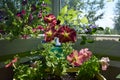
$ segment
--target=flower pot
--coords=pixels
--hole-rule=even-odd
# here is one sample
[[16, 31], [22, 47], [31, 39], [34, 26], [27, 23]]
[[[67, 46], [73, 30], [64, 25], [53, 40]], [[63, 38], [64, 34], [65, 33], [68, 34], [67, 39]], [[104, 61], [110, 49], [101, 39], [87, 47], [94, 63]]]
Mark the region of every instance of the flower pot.
[[[70, 73], [64, 76], [58, 77], [60, 76], [51, 76], [53, 77], [50, 76], [46, 79], [49, 80], [77, 80], [75, 77], [75, 73]], [[100, 74], [96, 74], [94, 78], [90, 79], [91, 80], [106, 80], [106, 78], [102, 75], [99, 73]]]
[[13, 68], [11, 67], [7, 68], [0, 68], [0, 80], [13, 80], [13, 74], [14, 76]]

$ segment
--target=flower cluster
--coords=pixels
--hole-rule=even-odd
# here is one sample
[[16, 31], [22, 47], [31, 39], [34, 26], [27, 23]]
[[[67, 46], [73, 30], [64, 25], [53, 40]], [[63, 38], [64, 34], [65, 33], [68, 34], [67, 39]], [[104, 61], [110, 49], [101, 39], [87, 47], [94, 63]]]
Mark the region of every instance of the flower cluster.
[[75, 66], [79, 66], [83, 64], [83, 62], [84, 62], [91, 58], [92, 54], [92, 52], [87, 50], [89, 49], [87, 48], [83, 49], [82, 48], [79, 52], [76, 50], [74, 50], [71, 54], [67, 56], [67, 60], [71, 63], [71, 65]]
[[[5, 35], [5, 37], [3, 36], [3, 38], [15, 39], [18, 38], [24, 38], [26, 39], [30, 37], [35, 37], [42, 32], [43, 29], [42, 29], [40, 25], [45, 26], [45, 24], [44, 19], [43, 19], [46, 14], [49, 13], [50, 9], [49, 11], [49, 6], [47, 5], [48, 3], [45, 4], [44, 1], [40, 0], [41, 1], [34, 1], [32, 2], [28, 0], [21, 0], [20, 2], [22, 3], [17, 4], [14, 5], [12, 1], [8, 1], [10, 2], [12, 7], [9, 6], [10, 4], [7, 3], [5, 7], [5, 8], [0, 10], [0, 34], [3, 35]], [[15, 2], [17, 3], [17, 1]]]

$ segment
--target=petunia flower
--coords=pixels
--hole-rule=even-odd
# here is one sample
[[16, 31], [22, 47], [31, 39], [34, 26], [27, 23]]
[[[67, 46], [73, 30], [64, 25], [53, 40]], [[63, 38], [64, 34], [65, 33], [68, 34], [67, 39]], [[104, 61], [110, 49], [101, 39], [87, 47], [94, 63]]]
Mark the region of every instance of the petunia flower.
[[44, 28], [43, 27], [39, 25], [38, 27], [32, 29], [33, 34], [34, 33], [40, 31], [44, 31]]
[[45, 36], [45, 41], [48, 42], [52, 41], [52, 39], [53, 41], [55, 36], [56, 30], [53, 28], [49, 28], [45, 30], [45, 34], [44, 38]]
[[28, 23], [30, 23], [33, 19], [33, 15], [31, 13], [28, 18]]
[[23, 0], [22, 3], [22, 5], [26, 5], [27, 4], [27, 0]]
[[[52, 23], [55, 19], [56, 20], [56, 18], [53, 14], [49, 14], [44, 17], [44, 21], [48, 23]], [[57, 22], [58, 21], [56, 21], [56, 22]]]
[[30, 38], [29, 35], [25, 34], [23, 35], [21, 35], [21, 39], [29, 39]]
[[35, 11], [37, 9], [35, 5], [33, 3], [31, 6], [31, 12]]
[[6, 68], [13, 66], [14, 63], [18, 61], [18, 58], [14, 58], [9, 64], [5, 65]]
[[83, 64], [83, 59], [82, 61], [83, 55], [80, 55], [78, 51], [76, 50], [74, 50], [71, 54], [67, 56], [67, 60], [71, 63], [72, 66], [79, 66]]
[[100, 61], [100, 62], [102, 66], [102, 70], [107, 70], [108, 65], [109, 66], [108, 62], [110, 62], [110, 59], [107, 57], [102, 57]]
[[76, 66], [80, 66], [81, 65], [86, 61], [91, 58], [92, 52], [87, 49], [89, 48], [83, 48], [85, 49], [81, 49], [79, 52], [76, 50], [74, 50], [71, 54], [67, 56], [67, 60], [72, 64], [70, 65]]
[[57, 32], [57, 36], [59, 39], [61, 43], [71, 42], [69, 41], [74, 42], [75, 42], [77, 38], [76, 37], [76, 31], [75, 30], [70, 28], [71, 27], [65, 26], [60, 26]]
[[88, 48], [83, 48], [85, 49], [81, 49], [79, 52], [79, 54], [82, 54], [83, 56], [83, 60], [85, 61], [91, 58], [92, 54], [91, 50], [90, 52]]
[[38, 16], [38, 18], [42, 18], [42, 11], [39, 11]]
[[16, 13], [17, 17], [23, 18], [23, 15], [27, 14], [26, 13], [25, 9], [24, 11], [23, 9], [22, 11], [17, 13], [17, 15]]

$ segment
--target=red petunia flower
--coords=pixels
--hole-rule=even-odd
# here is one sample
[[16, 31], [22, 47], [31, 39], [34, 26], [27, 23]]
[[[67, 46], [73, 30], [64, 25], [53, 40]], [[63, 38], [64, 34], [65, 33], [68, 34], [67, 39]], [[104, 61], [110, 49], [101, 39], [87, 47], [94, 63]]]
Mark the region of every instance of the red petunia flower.
[[56, 31], [54, 28], [47, 28], [45, 31], [45, 40], [46, 42], [50, 42], [50, 41], [54, 40], [55, 35]]
[[22, 18], [24, 14], [25, 16], [26, 12], [27, 11], [23, 10], [22, 11], [17, 13], [17, 17], [21, 17]]
[[14, 63], [18, 61], [18, 58], [14, 58], [9, 64], [5, 65], [6, 68], [13, 66]]
[[70, 28], [71, 27], [65, 26], [60, 26], [57, 32], [57, 34], [56, 34], [59, 39], [61, 43], [69, 42], [72, 41], [70, 42], [75, 42], [76, 40], [76, 31], [75, 30]]
[[57, 24], [57, 22], [56, 17], [52, 14], [48, 14], [50, 15], [46, 15], [44, 18], [44, 21], [48, 23], [52, 23], [53, 21], [56, 22], [54, 21], [55, 19]]

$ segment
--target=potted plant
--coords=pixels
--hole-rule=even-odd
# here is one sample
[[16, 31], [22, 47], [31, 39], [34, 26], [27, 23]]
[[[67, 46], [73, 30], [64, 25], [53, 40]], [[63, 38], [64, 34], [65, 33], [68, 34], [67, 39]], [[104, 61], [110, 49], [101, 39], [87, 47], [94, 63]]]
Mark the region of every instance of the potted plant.
[[[34, 59], [30, 60], [29, 64], [22, 64], [21, 61], [21, 57], [18, 55], [11, 61], [7, 64], [4, 66], [7, 68], [12, 66], [14, 69], [14, 79], [17, 80], [65, 80], [63, 79], [70, 80], [80, 80], [78, 79], [85, 80], [91, 80], [95, 78], [100, 73], [101, 65], [103, 70], [106, 70], [107, 66], [108, 66], [109, 58], [107, 57], [102, 58], [102, 60], [100, 60], [95, 56], [94, 56], [92, 52], [87, 48], [82, 49], [79, 51], [76, 50], [72, 47], [77, 40], [77, 33], [76, 28], [72, 25], [70, 25], [72, 21], [70, 21], [76, 19], [75, 14], [71, 14], [73, 13], [77, 13], [77, 11], [72, 10], [74, 9], [68, 10], [67, 11], [67, 6], [66, 6], [62, 9], [57, 19], [54, 15], [55, 14], [46, 13], [46, 10], [44, 11], [46, 8], [44, 2], [41, 3], [44, 3], [44, 8], [40, 12], [39, 16], [40, 20], [36, 19], [41, 22], [40, 23], [36, 21], [32, 24], [31, 22], [34, 19], [32, 15], [33, 14], [36, 14], [36, 9], [38, 8], [34, 5], [32, 5], [32, 12], [27, 19], [27, 20], [31, 19], [30, 24], [33, 25], [32, 27], [31, 27], [27, 25], [26, 27], [26, 18], [21, 24], [21, 19], [24, 19], [23, 15], [27, 16], [26, 12], [23, 10], [19, 13], [17, 13], [17, 17], [19, 21], [20, 18], [20, 22], [19, 24], [23, 27], [20, 32], [17, 36], [23, 35], [23, 38], [28, 38], [29, 34], [34, 33], [31, 35], [35, 35], [41, 31], [44, 35], [43, 37], [44, 39], [43, 40], [42, 48], [41, 48], [37, 50], [30, 51], [29, 54], [39, 56], [39, 59], [35, 60]], [[92, 34], [94, 33], [101, 28], [91, 25], [87, 24], [86, 25], [82, 32], [86, 34]], [[82, 36], [83, 41], [82, 42], [81, 44], [83, 44], [87, 42], [91, 42], [84, 36]], [[85, 17], [81, 19], [82, 24], [83, 23], [86, 23], [87, 21], [86, 17]], [[23, 0], [24, 6], [27, 5], [27, 0]], [[11, 33], [11, 29], [10, 31], [10, 35], [14, 35], [14, 33]], [[26, 8], [28, 11], [29, 12], [29, 8]], [[63, 15], [66, 18], [62, 18]], [[100, 77], [98, 78], [102, 78], [104, 77]], [[7, 30], [10, 30], [9, 29], [5, 29]], [[36, 25], [39, 24], [39, 26]], [[24, 55], [26, 53], [25, 51]], [[33, 57], [34, 56], [30, 57], [33, 58]], [[35, 13], [34, 12], [35, 9]], [[24, 24], [25, 22], [25, 26]], [[24, 31], [25, 29], [25, 33]]]
[[[48, 5], [50, 4], [50, 1], [46, 1], [40, 0], [41, 1], [25, 0], [13, 0], [5, 1], [5, 0], [2, 2], [1, 0], [0, 5], [1, 5], [0, 8], [0, 44], [1, 42], [0, 47], [1, 48], [0, 53], [1, 53], [0, 56], [4, 56], [13, 54], [22, 52], [29, 51], [35, 49], [39, 49], [37, 48], [41, 43], [41, 39], [43, 31], [43, 28], [40, 26], [46, 27], [46, 24], [45, 24], [43, 19], [46, 14], [50, 13], [51, 9]], [[5, 47], [2, 46], [4, 45]], [[5, 50], [2, 50], [3, 49]]]

